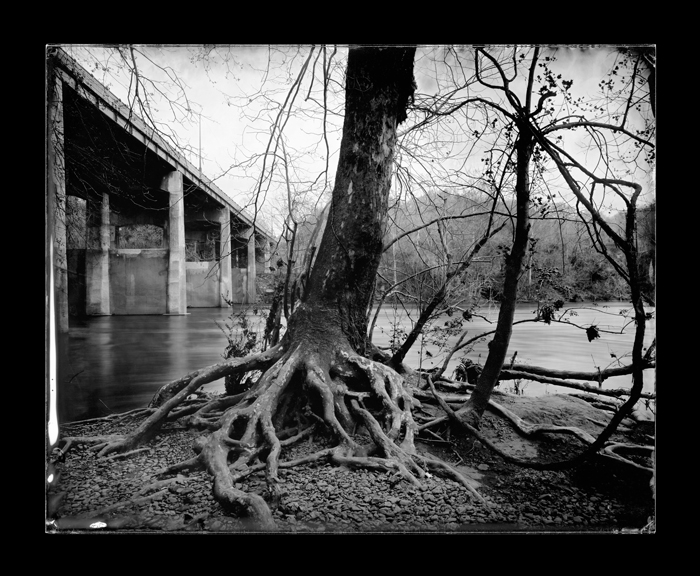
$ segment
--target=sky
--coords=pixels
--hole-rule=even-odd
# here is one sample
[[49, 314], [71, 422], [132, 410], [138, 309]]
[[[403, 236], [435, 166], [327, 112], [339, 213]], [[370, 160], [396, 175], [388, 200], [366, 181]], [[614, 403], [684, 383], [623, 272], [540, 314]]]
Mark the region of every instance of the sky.
[[[169, 91], [169, 97], [190, 108], [191, 114], [186, 122], [182, 111], [153, 96], [157, 109], [154, 114], [171, 129], [176, 130], [181, 149], [193, 165], [201, 167], [204, 174], [241, 206], [249, 206], [256, 200], [266, 222], [278, 231], [284, 214], [287, 191], [283, 183], [283, 171], [279, 172], [278, 180], [268, 191], [256, 196], [257, 182], [262, 166], [262, 156], [268, 143], [270, 120], [277, 115], [309, 50], [283, 46], [196, 46], [136, 46], [136, 53], [140, 73], [145, 78], [164, 80], [170, 84], [156, 84], [157, 90]], [[307, 208], [332, 187], [340, 140], [341, 114], [330, 114], [326, 117], [328, 156], [321, 123], [311, 115], [321, 107], [323, 59], [322, 55], [308, 63], [313, 70], [313, 89], [307, 92], [311, 75], [308, 71], [297, 98], [297, 105], [306, 112], [292, 116], [285, 128], [289, 169], [294, 187], [293, 193], [306, 200]], [[592, 96], [597, 92], [600, 75], [611, 55], [608, 48], [581, 49], [561, 47], [556, 52], [556, 70], [573, 80], [572, 91], [577, 96]], [[84, 46], [64, 46], [65, 50], [124, 102], [128, 100], [129, 77], [119, 73], [116, 59], [106, 47]], [[342, 81], [344, 48], [340, 46], [331, 59], [331, 48], [325, 55], [333, 66], [328, 101], [329, 108], [342, 113]], [[437, 91], [432, 60], [417, 56], [415, 70], [418, 92], [429, 93]], [[324, 170], [327, 161], [329, 173], [314, 183], [314, 177]], [[173, 89], [175, 76], [182, 84], [185, 93]]]
[[[171, 106], [161, 102], [155, 115], [176, 131], [180, 150], [186, 158], [240, 205], [251, 207], [262, 166], [260, 158], [250, 164], [245, 161], [264, 152], [269, 138], [269, 119], [274, 117], [306, 55], [295, 50], [270, 50], [264, 46], [219, 47], [206, 51], [203, 46], [138, 46], [138, 62], [142, 77], [168, 80], [176, 75], [184, 87], [187, 100], [183, 99], [182, 92], [171, 87], [168, 97], [190, 107], [192, 114], [187, 118], [181, 109], [173, 113]], [[115, 56], [108, 57], [112, 50], [95, 46], [73, 46], [63, 48], [124, 103], [129, 101], [129, 76], [119, 73]], [[292, 118], [285, 128], [287, 140], [295, 144], [287, 150], [290, 156], [290, 170], [302, 169], [313, 157], [323, 170], [325, 163], [325, 145], [319, 132], [311, 132], [306, 118]], [[279, 231], [286, 190], [278, 185], [259, 206], [267, 223]], [[339, 134], [328, 132], [330, 154], [337, 153], [340, 140]], [[330, 184], [337, 159], [329, 159]], [[342, 119], [328, 118], [329, 128], [333, 121], [338, 128]], [[299, 156], [292, 161], [293, 149], [301, 149]], [[310, 148], [314, 153], [302, 153], [304, 148]], [[321, 86], [316, 77], [315, 92]], [[306, 107], [317, 105], [307, 100]], [[320, 143], [324, 150], [317, 151]], [[335, 107], [343, 103], [335, 101]], [[255, 114], [264, 114], [256, 119]]]

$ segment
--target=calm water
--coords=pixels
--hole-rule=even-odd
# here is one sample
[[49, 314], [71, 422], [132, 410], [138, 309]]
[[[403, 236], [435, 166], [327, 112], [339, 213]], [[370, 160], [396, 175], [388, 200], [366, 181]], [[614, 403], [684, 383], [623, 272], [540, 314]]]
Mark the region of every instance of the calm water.
[[[215, 308], [190, 309], [188, 316], [110, 316], [71, 321], [69, 339], [64, 343], [59, 366], [59, 411], [61, 422], [121, 412], [146, 406], [159, 387], [194, 370], [220, 361], [227, 339], [215, 323], [226, 320], [229, 310]], [[517, 362], [546, 366], [554, 369], [595, 371], [595, 367], [615, 366], [618, 358], [627, 364], [633, 338], [633, 324], [622, 334], [607, 334], [603, 330], [619, 332], [626, 321], [619, 311], [630, 307], [627, 303], [576, 304], [577, 315], [571, 317], [572, 322], [585, 326], [596, 324], [601, 337], [589, 343], [584, 332], [566, 325], [530, 323], [514, 326], [509, 355], [517, 351]], [[388, 345], [393, 325], [409, 326], [410, 320], [406, 313], [386, 307], [381, 311], [374, 333], [374, 342], [380, 346]], [[407, 360], [414, 368], [441, 365], [444, 359], [440, 347], [425, 339], [416, 343]], [[463, 325], [469, 332], [468, 338], [495, 328], [498, 309], [494, 307], [479, 311], [488, 319], [476, 319]], [[568, 391], [564, 388], [525, 381], [521, 386], [527, 396]], [[630, 387], [632, 377], [616, 377], [605, 381], [604, 388]], [[534, 303], [518, 305], [516, 320], [533, 318]], [[487, 343], [483, 342], [475, 346], [469, 357], [483, 363], [487, 353]], [[654, 391], [654, 371], [646, 371], [645, 391]], [[647, 345], [651, 343], [656, 330], [655, 319], [647, 324]], [[262, 332], [264, 318], [251, 312], [249, 316]], [[223, 390], [223, 379], [205, 386], [210, 390]], [[459, 352], [445, 374], [450, 377], [459, 359]], [[504, 381], [499, 388], [512, 389], [513, 381]], [[448, 338], [448, 344], [456, 344], [458, 333]], [[451, 318], [443, 317], [435, 325], [443, 325]], [[409, 315], [415, 319], [417, 315], [413, 310]]]

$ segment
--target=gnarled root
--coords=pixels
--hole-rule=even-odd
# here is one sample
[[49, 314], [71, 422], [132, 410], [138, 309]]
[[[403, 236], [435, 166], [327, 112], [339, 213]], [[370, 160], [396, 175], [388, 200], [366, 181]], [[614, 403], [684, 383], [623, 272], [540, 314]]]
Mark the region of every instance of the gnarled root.
[[98, 446], [99, 450], [98, 456], [103, 456], [115, 452], [123, 452], [132, 450], [155, 436], [171, 411], [182, 404], [188, 396], [205, 384], [219, 379], [230, 374], [249, 371], [264, 368], [281, 356], [284, 351], [281, 346], [277, 346], [264, 352], [244, 358], [235, 358], [194, 372], [163, 387], [156, 395], [158, 407], [155, 411], [127, 436], [113, 439]]
[[603, 450], [603, 454], [607, 457], [650, 474], [654, 474], [654, 470], [652, 467], [641, 465], [626, 457], [622, 456], [619, 452], [642, 453], [647, 457], [651, 457], [655, 449], [654, 446], [647, 446], [610, 442], [605, 447]]
[[[428, 385], [435, 399], [447, 416], [437, 418], [419, 428], [420, 431], [447, 419], [466, 430], [483, 444], [506, 461], [520, 466], [537, 469], [557, 469], [565, 467], [570, 463], [576, 462], [576, 459], [548, 464], [534, 461], [522, 460], [504, 452], [475, 428], [462, 419], [458, 415], [436, 391], [430, 375], [427, 380]], [[572, 435], [582, 442], [586, 446], [590, 446], [595, 442], [595, 438], [587, 432], [577, 427], [571, 426], [562, 426], [528, 423], [513, 412], [501, 405], [490, 400], [487, 407], [495, 413], [509, 420], [518, 433], [526, 437], [532, 437], [546, 433], [554, 433]], [[628, 458], [622, 456], [616, 451], [621, 450], [643, 452], [653, 452], [654, 447], [607, 442], [598, 455], [628, 465], [646, 472], [653, 473], [653, 469], [636, 463]]]
[[[413, 399], [401, 376], [389, 367], [362, 357], [337, 344], [327, 347], [302, 340], [287, 350], [283, 343], [265, 353], [212, 366], [169, 384], [158, 394], [155, 411], [128, 436], [104, 438], [98, 446], [101, 455], [129, 451], [156, 433], [163, 422], [182, 415], [188, 423], [211, 430], [209, 434], [198, 439], [193, 447], [197, 456], [161, 471], [158, 476], [180, 473], [195, 468], [205, 468], [213, 478], [213, 493], [218, 502], [233, 514], [249, 516], [259, 528], [272, 530], [276, 527], [271, 510], [284, 495], [278, 469], [319, 461], [351, 467], [393, 472], [397, 482], [404, 480], [418, 486], [429, 470], [448, 476], [464, 484], [477, 499], [484, 501], [464, 478], [447, 464], [417, 454], [413, 443], [417, 428], [412, 416]], [[248, 391], [236, 396], [219, 397], [204, 404], [198, 401], [185, 404], [185, 399], [202, 385], [230, 373], [262, 369], [266, 371]], [[286, 447], [319, 429], [319, 423], [335, 440], [335, 445], [304, 457], [283, 461], [282, 454]], [[240, 481], [250, 475], [264, 470], [268, 491], [262, 495], [241, 490]]]

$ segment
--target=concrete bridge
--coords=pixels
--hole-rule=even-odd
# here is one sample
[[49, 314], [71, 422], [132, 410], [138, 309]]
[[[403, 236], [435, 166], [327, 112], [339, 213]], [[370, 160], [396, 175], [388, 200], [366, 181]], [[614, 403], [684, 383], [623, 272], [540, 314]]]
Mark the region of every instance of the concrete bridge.
[[186, 315], [188, 307], [224, 307], [227, 299], [239, 304], [256, 302], [256, 282], [262, 270], [268, 271], [273, 238], [258, 218], [244, 211], [158, 134], [61, 49], [50, 49], [47, 65], [47, 268], [53, 261], [53, 277], [57, 331], [67, 332], [69, 315], [153, 314]]

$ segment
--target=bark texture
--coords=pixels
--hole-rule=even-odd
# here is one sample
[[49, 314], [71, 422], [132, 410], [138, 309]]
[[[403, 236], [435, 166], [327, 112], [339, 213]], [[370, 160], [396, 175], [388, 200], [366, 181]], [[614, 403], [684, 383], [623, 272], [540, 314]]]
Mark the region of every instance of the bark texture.
[[406, 107], [414, 92], [413, 63], [415, 48], [356, 48], [349, 51], [346, 84], [345, 115], [338, 167], [330, 210], [321, 243], [307, 283], [302, 305], [316, 314], [334, 314], [355, 351], [364, 353], [366, 346], [367, 323], [366, 316], [381, 255], [392, 175], [397, 125], [406, 118]]

